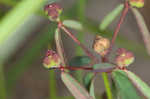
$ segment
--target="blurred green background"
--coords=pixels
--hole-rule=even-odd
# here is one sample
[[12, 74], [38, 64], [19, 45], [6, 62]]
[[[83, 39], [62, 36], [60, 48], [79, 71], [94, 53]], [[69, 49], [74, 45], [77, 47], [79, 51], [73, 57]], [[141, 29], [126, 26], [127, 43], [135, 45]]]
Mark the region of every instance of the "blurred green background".
[[[79, 21], [83, 24], [84, 30], [80, 31], [76, 30], [72, 30], [79, 39], [92, 51], [92, 44], [95, 34], [103, 35], [109, 38], [112, 36], [112, 32], [115, 27], [119, 17], [110, 25], [109, 29], [103, 32], [99, 30], [98, 26], [105, 15], [115, 8], [118, 4], [123, 3], [124, 0], [117, 0], [111, 1], [107, 0], [0, 0], [0, 99], [64, 99], [72, 99], [72, 97], [63, 84], [60, 79], [59, 71], [48, 71], [44, 69], [42, 65], [42, 61], [46, 52], [48, 48], [55, 48], [54, 37], [54, 31], [56, 27], [55, 23], [49, 21], [43, 10], [44, 5], [55, 1], [59, 1], [62, 6], [64, 10], [62, 17], [63, 20], [68, 19], [73, 19]], [[121, 28], [120, 34], [117, 40], [117, 47], [123, 47], [129, 49], [135, 53], [136, 59], [135, 63], [129, 68], [133, 71], [149, 84], [150, 84], [149, 72], [150, 68], [150, 57], [147, 55], [142, 38], [134, 18], [130, 11], [124, 23]], [[67, 35], [63, 34], [62, 37], [65, 50], [67, 59], [84, 54], [74, 43]], [[147, 24], [150, 28], [150, 21], [149, 14], [150, 6], [149, 8], [150, 0], [145, 0], [146, 4], [144, 8], [140, 9], [140, 11], [143, 15]], [[99, 76], [96, 81], [96, 93], [98, 94], [103, 93], [104, 89], [103, 82]], [[78, 71], [75, 75], [78, 80], [81, 81], [82, 73]]]

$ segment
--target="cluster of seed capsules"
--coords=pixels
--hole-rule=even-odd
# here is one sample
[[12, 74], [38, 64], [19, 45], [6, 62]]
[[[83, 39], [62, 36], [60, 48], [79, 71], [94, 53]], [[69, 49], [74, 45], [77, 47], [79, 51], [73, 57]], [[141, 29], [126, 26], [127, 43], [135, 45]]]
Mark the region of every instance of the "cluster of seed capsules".
[[[126, 67], [133, 63], [135, 59], [133, 53], [123, 48], [119, 48], [116, 52], [115, 62], [116, 66], [118, 66], [121, 70], [121, 68], [125, 68]], [[110, 40], [104, 37], [97, 35], [94, 41], [93, 46], [94, 51], [96, 52], [103, 57], [108, 53], [111, 46], [111, 44]], [[57, 52], [50, 50], [48, 50], [45, 57], [43, 61], [43, 64], [46, 69], [51, 69], [61, 67], [61, 60], [58, 54], [57, 53]], [[58, 22], [60, 20], [60, 16], [62, 12], [62, 8], [59, 4], [55, 3], [50, 4], [46, 5], [44, 9], [50, 20], [53, 21]], [[129, 3], [131, 7], [135, 7], [140, 8], [144, 6], [144, 0], [128, 0]]]

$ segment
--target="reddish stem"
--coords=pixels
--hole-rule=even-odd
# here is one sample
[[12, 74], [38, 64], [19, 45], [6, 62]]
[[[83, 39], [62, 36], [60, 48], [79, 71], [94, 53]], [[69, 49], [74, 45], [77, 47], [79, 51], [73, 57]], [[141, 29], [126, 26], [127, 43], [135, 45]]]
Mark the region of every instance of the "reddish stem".
[[107, 54], [105, 57], [109, 55], [111, 51], [116, 39], [121, 26], [121, 24], [122, 24], [129, 9], [129, 4], [127, 0], [124, 5], [125, 5], [125, 7], [123, 11], [119, 21], [115, 30], [113, 34], [112, 40], [111, 41], [111, 45]]
[[111, 43], [111, 45], [112, 47], [115, 41], [121, 26], [121, 25], [123, 22], [127, 13], [129, 9], [129, 5], [128, 2], [125, 2], [125, 7], [122, 13], [121, 17], [117, 26], [113, 35], [113, 37]]
[[91, 67], [77, 67], [67, 66], [63, 67], [65, 66], [60, 66], [58, 69], [62, 70], [63, 72], [65, 69], [70, 70], [84, 70], [91, 71], [96, 73], [105, 72], [109, 73], [114, 69], [116, 68], [114, 67], [112, 67], [104, 69], [94, 69]]
[[98, 62], [98, 58], [97, 60], [96, 57], [92, 54], [91, 53], [78, 39], [72, 34], [74, 33], [72, 33], [63, 25], [61, 21], [58, 22], [58, 27], [65, 31], [66, 34], [67, 32], [67, 36], [68, 35], [81, 47], [90, 58], [94, 60], [94, 62]]
[[64, 67], [64, 69], [73, 70], [93, 70], [93, 68], [91, 67], [75, 67], [68, 66]]

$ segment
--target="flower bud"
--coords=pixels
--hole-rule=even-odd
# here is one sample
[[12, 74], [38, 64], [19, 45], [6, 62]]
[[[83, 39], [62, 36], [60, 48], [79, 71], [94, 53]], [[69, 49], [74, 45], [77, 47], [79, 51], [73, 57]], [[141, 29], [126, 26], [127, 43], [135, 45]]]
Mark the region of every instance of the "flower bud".
[[43, 61], [43, 64], [46, 69], [50, 69], [51, 68], [60, 66], [61, 62], [60, 58], [56, 52], [51, 50], [48, 50], [45, 57]]
[[117, 51], [117, 55], [115, 59], [116, 64], [120, 67], [123, 68], [121, 67], [126, 67], [133, 63], [135, 58], [134, 57], [133, 53], [128, 51], [127, 50], [123, 48], [119, 48]]
[[97, 35], [94, 41], [93, 48], [94, 50], [102, 56], [105, 56], [107, 53], [110, 46], [110, 42], [109, 39], [105, 38], [101, 36]]
[[144, 5], [144, 0], [129, 0], [129, 4], [133, 7], [142, 8]]
[[44, 7], [44, 10], [49, 17], [50, 20], [53, 21], [58, 21], [59, 19], [60, 14], [62, 13], [62, 9], [60, 5], [56, 3], [51, 3], [53, 4], [49, 4]]

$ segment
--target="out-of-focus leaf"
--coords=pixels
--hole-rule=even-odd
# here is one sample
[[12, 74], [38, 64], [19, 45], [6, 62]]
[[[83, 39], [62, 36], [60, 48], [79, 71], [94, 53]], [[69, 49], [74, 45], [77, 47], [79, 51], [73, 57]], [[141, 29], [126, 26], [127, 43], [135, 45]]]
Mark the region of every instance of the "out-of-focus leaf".
[[112, 70], [115, 66], [115, 65], [108, 63], [101, 63], [99, 64], [95, 64], [93, 67], [94, 70], [92, 71], [97, 72], [108, 72]]
[[[6, 59], [7, 61], [7, 57], [8, 59], [18, 48], [27, 38], [28, 37], [33, 33], [35, 33], [31, 31], [33, 31], [43, 24], [42, 21], [44, 20], [40, 19], [42, 18], [34, 15], [33, 15], [31, 16], [26, 20], [25, 20], [23, 24], [20, 25], [12, 35], [8, 37], [6, 41], [4, 43], [3, 42], [1, 46], [2, 46], [4, 47], [0, 47], [0, 60], [4, 62]], [[19, 37], [18, 35], [19, 33]]]
[[0, 3], [8, 6], [14, 6], [18, 3], [17, 2], [13, 0], [14, 1], [10, 0], [0, 0]]
[[109, 25], [110, 24], [111, 24], [114, 19], [120, 14], [124, 7], [124, 4], [121, 4], [119, 5], [112, 11], [106, 16], [105, 17], [102, 21], [99, 27], [100, 30], [105, 30]]
[[83, 66], [88, 65], [91, 61], [91, 59], [87, 56], [77, 56], [73, 58], [72, 58], [69, 63], [70, 66]]
[[63, 44], [62, 43], [60, 30], [57, 28], [55, 32], [55, 39], [57, 51], [59, 56], [60, 56], [63, 66], [65, 66], [65, 62], [64, 51]]
[[41, 4], [45, 1], [43, 0], [36, 0], [36, 3], [35, 0], [22, 0], [22, 2], [21, 2], [12, 10], [7, 14], [1, 22], [0, 25], [0, 45], [13, 33], [14, 33], [20, 24], [24, 23], [25, 19], [29, 17], [31, 15], [41, 6], [43, 5]]
[[141, 99], [137, 93], [135, 88], [134, 85], [133, 86], [130, 80], [129, 80], [126, 74], [123, 70], [116, 70], [112, 72], [113, 79], [115, 82], [117, 88], [118, 94], [121, 99]]
[[94, 77], [93, 79], [94, 75], [93, 73], [89, 73], [84, 77], [83, 82], [85, 87], [93, 98], [93, 99], [97, 99], [95, 98], [94, 87]]
[[92, 99], [92, 98], [89, 94], [84, 88], [85, 87], [83, 87], [71, 76], [67, 73], [63, 72], [61, 74], [61, 78], [64, 83], [69, 90], [76, 99]]
[[140, 13], [136, 8], [132, 8], [132, 11], [135, 17], [140, 30], [142, 34], [145, 45], [147, 49], [148, 54], [150, 55], [150, 33], [145, 23], [145, 21], [143, 17]]
[[125, 71], [128, 77], [131, 81], [136, 87], [136, 89], [137, 87], [139, 91], [146, 97], [148, 98], [146, 99], [150, 99], [150, 87], [143, 81], [137, 76], [133, 73], [129, 71]]
[[81, 23], [77, 21], [73, 20], [64, 20], [63, 23], [64, 25], [70, 28], [77, 30], [83, 30], [83, 27]]

